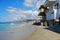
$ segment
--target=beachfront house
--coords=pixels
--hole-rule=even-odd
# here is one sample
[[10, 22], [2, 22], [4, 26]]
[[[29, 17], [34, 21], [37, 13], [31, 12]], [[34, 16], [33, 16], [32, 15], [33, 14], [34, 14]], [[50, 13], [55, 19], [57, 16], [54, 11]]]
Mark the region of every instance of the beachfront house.
[[[59, 19], [60, 16], [60, 0], [46, 0], [45, 3], [43, 4], [45, 8], [47, 9], [45, 10], [46, 18], [47, 21], [53, 20], [53, 21], [60, 21], [55, 19]], [[40, 12], [40, 17], [42, 13]], [[51, 22], [52, 22], [52, 21]], [[50, 23], [50, 22], [49, 23]]]
[[44, 4], [47, 8], [49, 10], [46, 10], [46, 19], [49, 20], [58, 19], [60, 16], [60, 0], [46, 0]]

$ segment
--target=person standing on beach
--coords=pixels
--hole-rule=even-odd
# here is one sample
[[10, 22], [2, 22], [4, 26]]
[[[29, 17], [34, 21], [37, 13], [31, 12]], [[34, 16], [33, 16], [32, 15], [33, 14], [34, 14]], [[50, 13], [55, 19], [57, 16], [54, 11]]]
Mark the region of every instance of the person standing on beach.
[[46, 20], [46, 12], [45, 14], [46, 9], [48, 8], [43, 5], [41, 5], [39, 9], [40, 10], [41, 8], [41, 12], [37, 15], [39, 16], [43, 16], [42, 17], [43, 26], [45, 26], [45, 22], [46, 22], [48, 26], [49, 24]]

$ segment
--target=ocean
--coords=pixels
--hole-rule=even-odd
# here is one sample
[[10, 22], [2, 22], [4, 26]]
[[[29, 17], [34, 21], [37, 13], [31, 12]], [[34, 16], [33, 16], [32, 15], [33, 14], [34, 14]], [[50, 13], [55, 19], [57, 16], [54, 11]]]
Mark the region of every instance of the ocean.
[[0, 40], [21, 40], [30, 35], [35, 29], [35, 28], [30, 25], [32, 22], [33, 21], [28, 21], [24, 22], [0, 22]]
[[9, 31], [17, 27], [23, 26], [25, 23], [28, 23], [28, 21], [24, 22], [0, 22], [0, 31]]

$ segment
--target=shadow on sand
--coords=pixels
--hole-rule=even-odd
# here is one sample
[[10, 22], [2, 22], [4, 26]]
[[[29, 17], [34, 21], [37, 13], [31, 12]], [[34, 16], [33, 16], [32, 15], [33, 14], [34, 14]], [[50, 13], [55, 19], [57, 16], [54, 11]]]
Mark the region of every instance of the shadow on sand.
[[47, 28], [43, 28], [54, 32], [55, 32], [59, 34], [60, 34], [60, 25], [56, 25], [56, 26], [49, 27]]
[[33, 25], [40, 26], [41, 24], [41, 22], [37, 22], [33, 23]]

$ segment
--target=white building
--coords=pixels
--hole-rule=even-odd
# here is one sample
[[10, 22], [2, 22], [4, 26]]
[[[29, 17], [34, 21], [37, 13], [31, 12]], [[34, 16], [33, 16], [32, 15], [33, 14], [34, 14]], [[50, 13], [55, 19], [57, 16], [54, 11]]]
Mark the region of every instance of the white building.
[[46, 9], [46, 19], [49, 20], [55, 19], [59, 18], [60, 14], [60, 0], [46, 0], [44, 4], [48, 9], [47, 11]]

